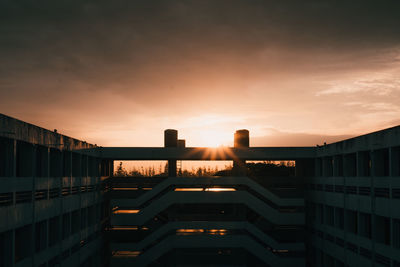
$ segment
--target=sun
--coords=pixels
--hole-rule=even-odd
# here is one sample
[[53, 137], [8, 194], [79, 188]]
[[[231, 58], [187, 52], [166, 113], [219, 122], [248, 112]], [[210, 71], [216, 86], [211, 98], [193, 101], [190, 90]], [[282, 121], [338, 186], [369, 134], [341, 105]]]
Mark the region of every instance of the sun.
[[219, 131], [203, 130], [200, 134], [197, 142], [199, 146], [204, 147], [212, 147], [225, 146], [229, 145], [232, 141], [233, 137], [230, 133], [220, 132]]

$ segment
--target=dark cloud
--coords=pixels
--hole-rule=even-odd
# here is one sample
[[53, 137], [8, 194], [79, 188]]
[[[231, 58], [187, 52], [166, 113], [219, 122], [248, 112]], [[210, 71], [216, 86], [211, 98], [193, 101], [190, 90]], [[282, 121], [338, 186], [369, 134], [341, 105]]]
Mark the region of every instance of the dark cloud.
[[[311, 110], [309, 116], [323, 121], [338, 108], [344, 110], [339, 103], [344, 100], [341, 94], [319, 95], [315, 92], [339, 90], [327, 82], [355, 72], [385, 70], [398, 63], [400, 36], [400, 2], [375, 0], [335, 1], [310, 0], [302, 1], [230, 0], [122, 1], [46, 0], [2, 0], [0, 4], [0, 104], [9, 114], [30, 115], [34, 109], [36, 116], [44, 116], [51, 109], [53, 116], [76, 116], [77, 109], [87, 121], [98, 121], [98, 114], [111, 120], [120, 114], [158, 113], [167, 116], [206, 110], [212, 112], [230, 111], [233, 115], [245, 105], [248, 113], [265, 112], [266, 107], [278, 113], [281, 108], [296, 113], [296, 110]], [[351, 114], [351, 109], [360, 112], [373, 104], [368, 93], [380, 90], [376, 88], [358, 93], [365, 100], [357, 106], [353, 105], [346, 118], [357, 119], [358, 114]], [[378, 102], [394, 102], [400, 96], [393, 90]], [[386, 87], [393, 80], [391, 76], [384, 81]], [[258, 119], [260, 123], [268, 123], [268, 119]], [[315, 140], [307, 135], [304, 140]]]

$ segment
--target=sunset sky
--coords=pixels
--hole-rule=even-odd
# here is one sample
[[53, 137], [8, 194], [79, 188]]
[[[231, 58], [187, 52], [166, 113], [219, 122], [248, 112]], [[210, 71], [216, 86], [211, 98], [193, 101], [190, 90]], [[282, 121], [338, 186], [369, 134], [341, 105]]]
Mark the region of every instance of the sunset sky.
[[0, 112], [49, 129], [57, 129], [60, 133], [103, 146], [163, 146], [163, 129], [171, 128], [179, 130], [179, 137], [187, 140], [187, 146], [232, 145], [234, 130], [245, 128], [250, 131], [252, 146], [312, 145], [330, 142], [400, 124], [400, 1], [322, 1], [197, 0], [161, 1], [73, 1], [23, 1], [2, 0], [0, 4]]

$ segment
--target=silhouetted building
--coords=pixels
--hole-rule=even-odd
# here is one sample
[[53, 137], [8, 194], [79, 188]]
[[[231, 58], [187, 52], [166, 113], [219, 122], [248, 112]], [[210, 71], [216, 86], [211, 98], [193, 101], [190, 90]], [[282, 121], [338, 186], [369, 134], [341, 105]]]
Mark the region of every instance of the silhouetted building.
[[[135, 148], [98, 147], [0, 114], [0, 266], [245, 266], [400, 266], [400, 126], [319, 147], [249, 147], [249, 134], [247, 130], [236, 131], [234, 148], [190, 148], [178, 141], [178, 133], [174, 130], [165, 130], [165, 148]], [[176, 177], [176, 163], [184, 160], [231, 160], [235, 163], [234, 176], [224, 177]], [[168, 160], [170, 177], [113, 177], [113, 160]], [[295, 171], [278, 176], [245, 176], [246, 160], [263, 160], [290, 161], [295, 163]]]

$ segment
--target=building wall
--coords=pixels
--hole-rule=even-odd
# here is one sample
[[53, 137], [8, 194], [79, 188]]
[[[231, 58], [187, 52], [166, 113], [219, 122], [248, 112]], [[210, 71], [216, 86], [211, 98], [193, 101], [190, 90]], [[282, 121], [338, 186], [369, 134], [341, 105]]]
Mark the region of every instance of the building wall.
[[89, 144], [0, 114], [0, 266], [101, 266], [104, 247], [102, 229], [107, 217], [105, 213], [103, 196], [106, 190], [101, 181], [110, 176], [112, 168], [108, 162], [73, 151], [77, 149], [95, 147]]
[[317, 148], [317, 156], [315, 160], [315, 177], [310, 177], [306, 200], [307, 224], [309, 232], [308, 254], [309, 266], [400, 266], [400, 152], [400, 127], [392, 128]]
[[[147, 238], [136, 234], [127, 235], [126, 229], [120, 227], [130, 225], [137, 230], [149, 231], [149, 219], [158, 219], [151, 222], [155, 230], [153, 236], [160, 246], [168, 246], [164, 254], [152, 249], [158, 256], [158, 262], [172, 264], [181, 258], [204, 260], [203, 254], [216, 259], [226, 258], [232, 260], [232, 252], [238, 261], [255, 265], [266, 264], [262, 257], [252, 261], [251, 255], [265, 255], [261, 250], [253, 252], [259, 247], [248, 237], [260, 230], [248, 221], [246, 207], [265, 214], [264, 218], [291, 225], [294, 221], [284, 212], [265, 212], [272, 207], [276, 210], [286, 197], [276, 198], [251, 180], [233, 178], [229, 187], [236, 186], [238, 190], [218, 199], [210, 192], [201, 197], [198, 192], [174, 192], [175, 186], [208, 187], [216, 184], [210, 180], [185, 180], [173, 181], [174, 188], [166, 186], [174, 177], [150, 184], [156, 180], [136, 180], [128, 183], [107, 179], [112, 176], [113, 166], [112, 159], [106, 159], [86, 151], [96, 146], [0, 114], [0, 266], [100, 266], [109, 264], [109, 256], [114, 253], [111, 264], [132, 263], [132, 258], [138, 258], [137, 245]], [[306, 241], [306, 266], [376, 266], [399, 267], [400, 261], [400, 126], [315, 148], [315, 152], [307, 150], [307, 157], [312, 153], [315, 157], [306, 159], [298, 150], [293, 150], [293, 159], [302, 158], [296, 161], [296, 176], [305, 178], [306, 187], [305, 198], [296, 201], [305, 202], [305, 223], [308, 233]], [[231, 239], [228, 235], [215, 235], [211, 237], [180, 235], [178, 230], [201, 228], [207, 233], [219, 225], [206, 220], [205, 226], [200, 222], [194, 224], [180, 211], [192, 208], [194, 203], [201, 211], [211, 200], [219, 210], [231, 209], [225, 204], [237, 203], [230, 221], [224, 222], [225, 230], [235, 233]], [[123, 214], [113, 213], [114, 206], [131, 208], [136, 199], [146, 199], [145, 194], [154, 195], [158, 189], [166, 201], [157, 206], [143, 201], [148, 217], [144, 218], [141, 214]], [[269, 232], [263, 239], [265, 249], [271, 248], [273, 232]], [[285, 253], [286, 242], [278, 243], [279, 253]], [[298, 255], [286, 262], [297, 265]], [[283, 266], [284, 261], [274, 261], [272, 265]], [[198, 248], [192, 244], [205, 244], [210, 247]], [[138, 188], [134, 190], [112, 190], [116, 188]], [[163, 231], [174, 232], [162, 238]], [[200, 216], [207, 218], [211, 215], [207, 211]], [[137, 241], [119, 242], [132, 237]], [[292, 242], [292, 247], [296, 250], [300, 245]], [[164, 226], [160, 226], [158, 220], [165, 220]], [[160, 212], [153, 211], [164, 205]]]

